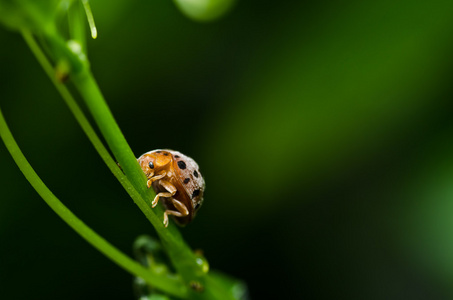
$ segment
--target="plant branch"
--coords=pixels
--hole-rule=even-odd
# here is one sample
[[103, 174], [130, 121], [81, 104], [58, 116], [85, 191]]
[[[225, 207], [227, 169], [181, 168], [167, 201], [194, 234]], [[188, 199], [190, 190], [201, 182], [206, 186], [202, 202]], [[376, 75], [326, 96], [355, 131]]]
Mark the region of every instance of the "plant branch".
[[203, 282], [204, 273], [198, 264], [194, 254], [184, 241], [180, 233], [174, 225], [170, 224], [168, 228], [164, 227], [162, 221], [163, 211], [159, 206], [151, 210], [150, 204], [155, 194], [146, 187], [146, 177], [144, 173], [137, 162], [136, 158], [124, 137], [104, 99], [90, 71], [87, 69], [82, 72], [72, 77], [73, 81], [93, 116], [109, 146], [131, 183], [141, 196], [140, 200], [133, 199], [155, 228], [161, 239], [162, 243], [179, 274], [184, 278], [187, 284], [193, 281]]
[[[85, 133], [105, 163], [131, 197], [144, 213], [149, 220], [157, 219], [157, 223], [161, 225], [162, 221], [158, 219], [148, 204], [147, 204], [122, 172], [97, 135], [75, 100], [70, 93], [66, 86], [57, 80], [52, 66], [41, 49], [34, 39], [31, 33], [27, 31], [22, 31], [22, 34], [27, 44], [50, 79], [68, 106]], [[160, 206], [155, 209], [159, 210]]]
[[[22, 35], [32, 51], [74, 115], [84, 131], [102, 158], [112, 172], [155, 228], [165, 249], [177, 271], [184, 280], [185, 284], [181, 283], [181, 289], [188, 291], [193, 299], [236, 299], [222, 286], [222, 282], [210, 279], [210, 277], [197, 262], [198, 261], [191, 249], [184, 241], [178, 229], [171, 222], [167, 229], [162, 224], [163, 209], [159, 206], [151, 210], [150, 204], [155, 194], [152, 190], [146, 188], [146, 177], [137, 162], [135, 157], [115, 121], [87, 65], [82, 62], [76, 64], [86, 66], [82, 68], [72, 68], [73, 73], [71, 77], [76, 87], [82, 96], [113, 153], [127, 176], [124, 175], [98, 137], [65, 85], [57, 80], [52, 66], [29, 31], [23, 31]], [[205, 288], [203, 293], [196, 292], [188, 288], [194, 281]], [[66, 59], [70, 62], [76, 60], [75, 56]], [[64, 43], [57, 42], [53, 45], [64, 45]], [[68, 54], [68, 51], [62, 50], [59, 52]], [[157, 286], [153, 281], [152, 286]]]
[[[150, 206], [151, 200], [154, 196], [153, 191], [146, 188], [146, 178], [136, 161], [135, 156], [131, 153], [133, 160], [125, 161], [124, 156], [126, 156], [124, 151], [125, 147], [116, 147], [119, 156], [118, 160], [126, 174], [133, 172], [130, 167], [131, 165], [138, 167], [138, 176], [130, 176], [126, 178], [98, 137], [74, 99], [66, 87], [56, 79], [52, 66], [34, 39], [31, 33], [27, 31], [21, 31], [24, 39], [50, 79], [70, 109], [91, 142], [109, 168], [155, 228], [159, 228], [158, 232], [163, 242], [171, 251], [185, 272], [191, 280], [196, 280], [196, 277], [191, 275], [193, 271], [188, 261], [196, 261], [191, 250], [184, 242], [178, 230], [173, 226], [166, 228], [162, 226], [162, 219], [157, 217], [155, 211], [162, 217], [163, 213], [162, 208], [158, 206], [152, 210]], [[81, 81], [82, 86], [80, 88], [81, 94], [88, 103], [98, 103], [98, 105], [93, 107], [89, 105], [88, 106], [99, 112], [107, 109], [110, 118], [101, 118], [105, 124], [113, 124], [117, 126], [110, 113], [96, 84], [92, 81]], [[125, 143], [128, 150], [132, 152], [120, 131], [120, 137], [115, 139], [105, 139], [115, 145]], [[141, 182], [137, 185], [142, 187], [142, 194], [138, 193], [136, 189], [127, 178], [135, 178], [137, 182]], [[107, 131], [108, 136], [112, 136], [112, 132], [113, 125], [104, 125], [111, 130]], [[97, 100], [92, 99], [97, 95]], [[105, 113], [99, 113], [101, 116]]]

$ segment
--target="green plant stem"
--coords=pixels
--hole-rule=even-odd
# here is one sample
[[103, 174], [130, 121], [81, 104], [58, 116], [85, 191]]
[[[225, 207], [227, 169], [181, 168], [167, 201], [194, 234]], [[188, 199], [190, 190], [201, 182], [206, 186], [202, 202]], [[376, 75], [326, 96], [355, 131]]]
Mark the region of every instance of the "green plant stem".
[[[179, 274], [184, 278], [187, 284], [192, 281], [198, 281], [202, 283], [204, 274], [199, 266], [193, 253], [184, 241], [180, 233], [172, 222], [167, 229], [164, 227], [162, 221], [163, 211], [159, 206], [153, 209], [149, 207], [154, 195], [146, 186], [146, 177], [137, 162], [136, 158], [125, 139], [111, 113], [90, 71], [87, 69], [72, 78], [75, 85], [88, 107], [101, 131], [109, 146], [131, 183], [144, 200], [136, 201], [136, 203], [152, 224], [161, 238], [162, 243]], [[158, 218], [155, 213], [159, 214]]]
[[[140, 194], [142, 199], [136, 203], [150, 221], [155, 228], [165, 249], [178, 273], [184, 280], [188, 288], [192, 282], [198, 282], [205, 288], [202, 294], [189, 288], [190, 299], [235, 299], [231, 291], [225, 290], [224, 285], [220, 284], [203, 271], [201, 266], [197, 264], [197, 259], [192, 251], [184, 241], [179, 231], [172, 222], [167, 229], [162, 225], [162, 209], [158, 206], [151, 210], [150, 203], [154, 195], [146, 186], [146, 178], [129, 146], [114, 119], [90, 71], [87, 69], [73, 77], [73, 81], [86, 103], [95, 120], [112, 151], [120, 163], [128, 178], [134, 187]], [[155, 213], [159, 213], [159, 218], [156, 217]]]
[[[139, 169], [139, 186], [143, 187], [142, 192], [147, 198], [142, 197], [122, 172], [108, 152], [72, 96], [66, 86], [59, 82], [56, 78], [52, 66], [34, 39], [31, 33], [23, 30], [22, 34], [27, 44], [62, 97], [91, 142], [101, 157], [112, 172], [142, 211], [148, 219], [153, 225], [161, 228], [161, 235], [163, 235], [168, 245], [184, 245], [182, 238], [176, 228], [168, 230], [162, 226], [162, 220], [156, 216], [155, 211], [161, 215], [164, 213], [158, 205], [153, 211], [150, 207], [150, 199], [153, 199], [154, 195], [153, 191], [146, 188], [146, 177], [139, 167], [134, 156], [133, 157], [132, 165], [136, 165]], [[128, 167], [132, 162], [124, 163], [122, 157], [119, 160], [125, 172], [128, 172]], [[190, 257], [193, 255], [189, 248], [185, 246], [184, 251], [177, 250], [175, 254], [181, 256], [181, 252], [189, 253]], [[182, 246], [175, 247], [169, 246], [172, 249], [181, 249]], [[195, 280], [192, 275], [190, 280]], [[89, 97], [94, 93], [88, 93]], [[112, 122], [112, 118], [106, 122]], [[96, 85], [95, 90], [99, 91]], [[148, 199], [148, 202], [144, 200], [142, 199]]]
[[[152, 190], [146, 188], [146, 178], [115, 121], [91, 73], [87, 70], [73, 76], [74, 82], [94, 117], [106, 140], [128, 177], [124, 175], [98, 137], [74, 99], [66, 87], [56, 79], [52, 66], [29, 31], [23, 31], [22, 34], [28, 45], [72, 112], [86, 134], [108, 167], [156, 229], [169, 256], [178, 272], [183, 278], [186, 284], [181, 284], [184, 289], [193, 281], [201, 283], [206, 289], [203, 293], [196, 293], [191, 290], [192, 298], [207, 299], [234, 299], [231, 294], [224, 290], [221, 285], [217, 285], [215, 280], [209, 279], [208, 275], [202, 272], [193, 253], [184, 241], [177, 228], [171, 222], [168, 228], [163, 227], [162, 222], [163, 209], [159, 206], [151, 209], [150, 204], [154, 194]], [[210, 282], [206, 287], [206, 279]], [[133, 184], [128, 180], [134, 179]]]
[[0, 110], [0, 135], [12, 157], [26, 178], [38, 193], [57, 215], [61, 218], [82, 237], [106, 256], [129, 272], [137, 276], [142, 278], [150, 284], [172, 295], [183, 297], [186, 295], [185, 287], [177, 280], [154, 273], [139, 264], [121, 252], [96, 233], [78, 218], [64, 205], [59, 200], [47, 187], [38, 176], [26, 159], [13, 137]]
[[82, 0], [83, 7], [84, 7], [87, 18], [89, 25], [92, 38], [95, 39], [97, 38], [97, 29], [95, 24], [94, 19], [89, 2], [88, 0]]
[[[124, 174], [122, 172], [107, 150], [104, 146], [80, 108], [66, 87], [56, 79], [52, 66], [29, 31], [23, 31], [22, 34], [25, 41], [52, 82], [68, 106], [85, 133], [103, 160], [134, 201], [138, 205], [144, 203], [144, 201], [141, 196], [131, 184]], [[141, 207], [148, 219], [152, 218], [153, 213], [149, 205], [145, 205]], [[157, 222], [161, 222], [159, 219]]]

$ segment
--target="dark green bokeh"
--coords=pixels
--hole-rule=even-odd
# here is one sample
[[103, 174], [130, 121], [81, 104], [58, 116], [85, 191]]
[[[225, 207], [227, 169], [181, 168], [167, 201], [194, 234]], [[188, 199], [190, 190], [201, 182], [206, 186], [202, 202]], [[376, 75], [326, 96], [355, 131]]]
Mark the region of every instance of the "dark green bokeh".
[[[229, 16], [215, 23], [197, 24], [184, 17], [170, 1], [96, 1], [92, 5], [100, 36], [87, 44], [93, 71], [122, 130], [137, 156], [154, 148], [174, 148], [196, 158], [207, 181], [206, 202], [194, 222], [182, 230], [191, 247], [203, 249], [212, 267], [247, 281], [252, 299], [451, 299], [453, 267], [453, 113], [451, 84], [453, 65], [453, 3], [449, 1], [422, 2], [400, 1], [322, 3], [255, 1], [239, 1]], [[70, 209], [107, 239], [131, 256], [133, 240], [140, 234], [153, 234], [153, 229], [105, 167], [18, 34], [0, 30], [0, 105], [21, 148], [44, 181]], [[1, 143], [0, 148], [1, 183], [0, 220], [0, 299], [132, 299], [132, 278], [81, 239], [50, 210], [26, 182]]]

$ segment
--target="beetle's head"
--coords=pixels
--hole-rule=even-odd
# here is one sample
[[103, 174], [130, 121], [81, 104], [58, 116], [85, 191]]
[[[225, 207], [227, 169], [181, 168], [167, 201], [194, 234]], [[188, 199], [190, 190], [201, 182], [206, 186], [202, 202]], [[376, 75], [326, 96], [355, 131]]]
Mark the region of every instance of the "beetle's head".
[[170, 153], [166, 151], [160, 150], [154, 150], [156, 151], [149, 152], [144, 154], [137, 159], [142, 169], [148, 177], [152, 176], [157, 173], [168, 168], [172, 159]]

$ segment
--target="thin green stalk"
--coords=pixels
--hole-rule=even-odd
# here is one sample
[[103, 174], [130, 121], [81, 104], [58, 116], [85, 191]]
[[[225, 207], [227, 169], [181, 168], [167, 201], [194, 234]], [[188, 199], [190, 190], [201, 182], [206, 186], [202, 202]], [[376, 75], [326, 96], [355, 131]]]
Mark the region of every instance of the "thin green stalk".
[[12, 157], [26, 178], [38, 193], [57, 215], [81, 236], [106, 256], [132, 274], [142, 278], [150, 284], [172, 295], [183, 297], [187, 294], [185, 288], [179, 281], [150, 271], [131, 259], [101, 237], [78, 218], [63, 204], [59, 200], [47, 187], [38, 176], [26, 159], [13, 137], [0, 110], [0, 135]]
[[[108, 144], [131, 183], [145, 201], [140, 201], [136, 202], [156, 229], [161, 239], [164, 246], [167, 250], [177, 269], [186, 275], [180, 274], [189, 281], [200, 280], [195, 272], [199, 269], [194, 254], [184, 241], [176, 227], [171, 223], [168, 228], [164, 227], [162, 221], [162, 210], [157, 207], [151, 210], [150, 205], [154, 195], [146, 186], [146, 177], [138, 164], [135, 156], [130, 148], [112, 115], [90, 71], [86, 70], [72, 78], [75, 85], [81, 94]], [[155, 212], [159, 214], [158, 218]]]
[[[205, 289], [202, 294], [189, 289], [192, 298], [209, 299], [234, 299], [231, 294], [220, 285], [215, 284], [215, 280], [209, 280], [210, 284], [206, 286], [205, 281], [209, 279], [198, 264], [196, 258], [191, 250], [184, 241], [177, 228], [171, 222], [168, 228], [163, 227], [162, 222], [163, 209], [159, 206], [151, 210], [150, 203], [154, 196], [153, 191], [146, 188], [146, 179], [125, 139], [115, 121], [91, 73], [86, 68], [71, 77], [94, 117], [106, 140], [126, 174], [127, 178], [122, 173], [100, 140], [68, 90], [61, 82], [57, 81], [54, 75], [54, 70], [36, 42], [30, 32], [23, 31], [23, 37], [47, 74], [58, 90], [92, 143], [109, 168], [142, 211], [156, 229], [167, 252], [179, 274], [184, 278], [186, 288], [190, 283], [197, 282], [203, 285]], [[75, 59], [70, 57], [69, 61]]]
[[[150, 206], [148, 200], [148, 204], [132, 185], [126, 176], [122, 172], [105, 147], [86, 118], [67, 88], [56, 79], [52, 66], [34, 39], [31, 33], [27, 31], [23, 31], [22, 34], [29, 47], [60, 94], [74, 115], [76, 119], [99, 154], [111, 171], [129, 194], [134, 201], [144, 213], [145, 215], [153, 225], [162, 227], [162, 220], [157, 217], [154, 211], [159, 212], [161, 216], [163, 212], [160, 207], [156, 207], [153, 212]], [[145, 192], [149, 195], [147, 199], [152, 199], [154, 191], [146, 189]], [[163, 232], [168, 234], [168, 232], [164, 227]], [[144, 175], [140, 168], [140, 173]], [[126, 170], [128, 168], [124, 167], [122, 168]], [[136, 163], [135, 157], [133, 162]], [[123, 162], [122, 165], [127, 166]]]
[[[146, 177], [138, 164], [136, 159], [114, 119], [90, 71], [86, 69], [72, 78], [75, 85], [82, 96], [113, 153], [120, 163], [128, 178], [134, 187], [146, 201], [141, 200], [136, 203], [148, 218], [155, 228], [160, 237], [161, 241], [178, 273], [182, 276], [187, 286], [195, 282], [199, 283], [204, 289], [202, 293], [189, 289], [190, 299], [235, 299], [231, 291], [226, 290], [222, 284], [216, 284], [216, 281], [203, 271], [201, 266], [197, 263], [197, 259], [192, 251], [184, 241], [180, 233], [173, 223], [170, 223], [169, 227], [165, 228], [162, 223], [162, 211], [157, 207], [151, 210], [150, 205], [153, 194], [146, 187]], [[156, 218], [155, 212], [159, 214], [159, 218]], [[208, 280], [210, 285], [205, 285]]]
[[[106, 140], [127, 176], [126, 179], [101, 142], [66, 87], [57, 80], [54, 75], [54, 70], [29, 31], [22, 31], [23, 37], [53, 83], [58, 90], [92, 143], [110, 169], [156, 229], [169, 253], [170, 257], [175, 257], [177, 262], [175, 265], [180, 266], [182, 271], [190, 281], [196, 280], [198, 276], [193, 276], [193, 272], [199, 268], [192, 252], [183, 240], [178, 230], [171, 223], [167, 229], [162, 224], [163, 209], [159, 206], [151, 209], [150, 204], [154, 194], [152, 190], [146, 188], [146, 178], [139, 166], [135, 157], [115, 121], [97, 85], [88, 70], [82, 71], [80, 75], [73, 77], [74, 82], [94, 117]], [[78, 59], [74, 56], [67, 58], [71, 62]], [[64, 45], [60, 42], [55, 42], [55, 45]], [[78, 66], [84, 63], [79, 61]]]
[[[65, 85], [59, 82], [56, 78], [52, 66], [41, 49], [34, 39], [31, 33], [27, 31], [23, 31], [22, 34], [25, 41], [46, 73], [65, 102], [68, 106], [85, 133], [99, 154], [110, 170], [135, 202], [136, 203], [143, 203], [144, 201], [141, 196], [132, 185], [127, 178], [122, 172], [101, 141], [85, 116]], [[149, 206], [145, 205], [142, 210], [146, 209], [145, 215], [149, 216], [152, 212]]]
[[88, 0], [82, 0], [82, 3], [84, 7], [87, 18], [90, 28], [91, 35], [93, 39], [96, 39], [97, 37], [97, 29], [95, 24], [94, 19], [89, 2]]

